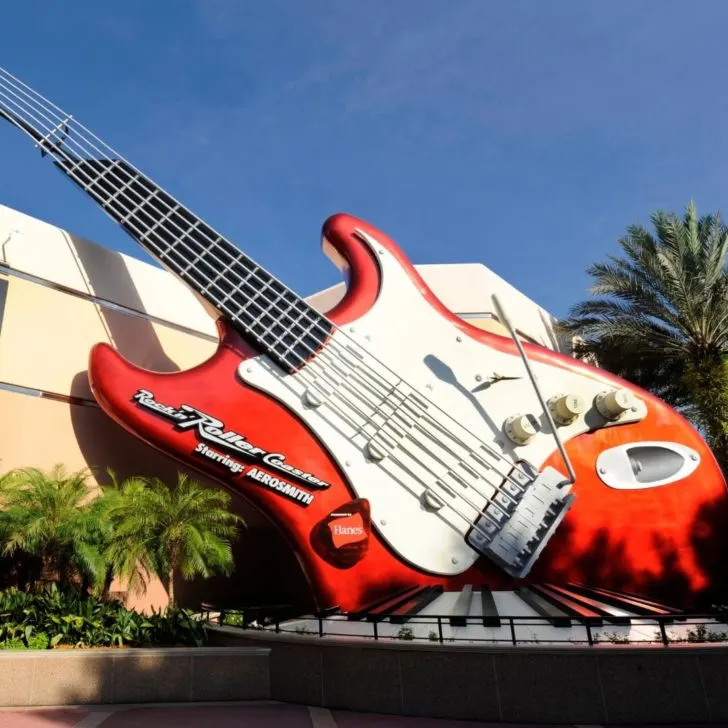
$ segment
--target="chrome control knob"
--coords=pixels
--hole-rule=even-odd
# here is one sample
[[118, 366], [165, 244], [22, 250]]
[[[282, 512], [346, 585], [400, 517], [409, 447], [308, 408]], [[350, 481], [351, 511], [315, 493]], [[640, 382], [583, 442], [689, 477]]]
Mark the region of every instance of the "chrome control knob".
[[576, 394], [559, 394], [549, 399], [547, 403], [552, 416], [555, 422], [560, 425], [567, 425], [572, 423], [579, 415], [583, 414], [586, 409], [585, 401], [582, 397]]
[[504, 426], [504, 431], [506, 435], [511, 441], [517, 445], [526, 445], [540, 429], [538, 422], [532, 415], [523, 415], [517, 414], [506, 419]]
[[595, 405], [600, 414], [608, 420], [616, 420], [625, 412], [637, 406], [638, 400], [632, 392], [626, 389], [618, 389], [616, 390], [604, 391], [597, 395], [595, 399]]

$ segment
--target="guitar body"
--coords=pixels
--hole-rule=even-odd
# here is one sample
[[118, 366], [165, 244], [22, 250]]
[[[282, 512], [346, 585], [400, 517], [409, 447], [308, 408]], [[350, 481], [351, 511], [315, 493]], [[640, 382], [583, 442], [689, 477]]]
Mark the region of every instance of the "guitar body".
[[[316, 380], [310, 372], [326, 370], [307, 365], [291, 375], [283, 372], [253, 348], [229, 325], [220, 321], [220, 346], [213, 358], [186, 372], [167, 374], [145, 371], [124, 360], [108, 345], [98, 344], [90, 354], [91, 389], [106, 413], [139, 438], [243, 495], [274, 522], [295, 551], [310, 583], [315, 606], [355, 610], [383, 594], [415, 584], [441, 584], [449, 590], [468, 584], [502, 590], [523, 583], [466, 544], [467, 525], [446, 514], [449, 508], [427, 507], [420, 491], [401, 474], [417, 469], [403, 458], [419, 459], [402, 439], [384, 458], [367, 456], [367, 444], [376, 441], [376, 431], [348, 424], [356, 413], [337, 419], [336, 391], [323, 404], [311, 396]], [[599, 369], [535, 345], [524, 346], [546, 396], [576, 392], [590, 403], [600, 391], [629, 388], [638, 397], [639, 406], [622, 424], [607, 423], [592, 410], [560, 430], [576, 476], [573, 504], [527, 576], [531, 581], [581, 581], [601, 586], [657, 594], [679, 583], [685, 605], [710, 585], [701, 547], [711, 510], [724, 507], [726, 485], [710, 450], [688, 422], [658, 399]], [[565, 466], [547, 426], [524, 447], [515, 446], [502, 431], [508, 415], [530, 412], [538, 419], [540, 409], [514, 342], [468, 325], [441, 305], [394, 242], [373, 227], [348, 215], [336, 215], [323, 226], [326, 253], [349, 275], [346, 297], [327, 315], [339, 328], [326, 348], [335, 364], [337, 351], [346, 356], [350, 340], [367, 348], [440, 408], [435, 418], [444, 423], [448, 417], [500, 453], [498, 463], [524, 458], [539, 470], [549, 466], [564, 474]], [[634, 443], [674, 442], [694, 459], [682, 478], [652, 487], [613, 487], [596, 472], [602, 453]], [[338, 388], [372, 397], [372, 381], [353, 376]]]
[[347, 294], [326, 318], [57, 106], [0, 68], [0, 116], [28, 136], [45, 156], [153, 256], [221, 314], [221, 344], [212, 359], [188, 371], [171, 374], [150, 373], [124, 361], [108, 344], [93, 347], [89, 368], [91, 387], [103, 410], [137, 437], [244, 496], [275, 523], [294, 549], [308, 577], [315, 606], [356, 610], [382, 595], [404, 588], [436, 584], [452, 591], [468, 584], [506, 590], [524, 581], [574, 581], [672, 599], [686, 606], [712, 588], [722, 550], [726, 496], [724, 477], [707, 445], [685, 419], [658, 399], [597, 368], [546, 349], [478, 330], [443, 307], [393, 241], [363, 220], [335, 214], [324, 224], [324, 250], [348, 276]]

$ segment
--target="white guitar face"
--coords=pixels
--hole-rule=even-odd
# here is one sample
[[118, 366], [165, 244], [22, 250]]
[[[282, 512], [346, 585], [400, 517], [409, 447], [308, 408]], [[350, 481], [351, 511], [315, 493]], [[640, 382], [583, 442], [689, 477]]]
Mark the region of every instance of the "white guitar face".
[[[371, 237], [363, 236], [379, 261], [382, 282], [376, 304], [357, 321], [335, 332], [323, 352], [299, 372], [288, 376], [264, 356], [242, 362], [238, 373], [243, 381], [285, 404], [324, 442], [359, 497], [370, 500], [373, 526], [396, 553], [423, 571], [444, 575], [461, 574], [480, 556], [467, 539], [484, 508], [532, 478], [517, 462], [526, 461], [537, 471], [556, 449], [554, 436], [520, 358], [486, 346], [469, 337], [430, 306], [397, 261]], [[646, 404], [603, 381], [557, 367], [535, 362], [531, 365], [564, 441], [596, 428], [638, 421], [646, 416]], [[569, 489], [559, 487], [566, 474], [548, 470], [531, 505], [524, 503], [520, 517], [523, 532], [513, 537], [528, 542], [551, 504], [547, 501], [539, 515], [532, 506], [540, 499], [564, 501]], [[480, 521], [474, 536], [488, 531]], [[565, 514], [556, 509], [557, 521]]]

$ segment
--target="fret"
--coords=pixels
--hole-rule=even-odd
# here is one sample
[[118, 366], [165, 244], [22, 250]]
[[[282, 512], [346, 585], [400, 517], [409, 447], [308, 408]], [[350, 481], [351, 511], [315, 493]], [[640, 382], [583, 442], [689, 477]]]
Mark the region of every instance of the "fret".
[[[251, 321], [247, 326], [247, 327], [262, 344], [265, 340], [265, 336], [271, 333], [273, 328], [277, 324], [265, 311], [262, 314]], [[264, 319], [268, 319], [271, 323], [269, 324], [264, 322]], [[257, 329], [261, 329], [261, 331], [255, 330]]]
[[[249, 286], [254, 292], [253, 297], [257, 297], [261, 290], [256, 290], [250, 282], [251, 278], [256, 277], [256, 271], [250, 270], [244, 271], [244, 275], [234, 272], [234, 277], [237, 277], [237, 283], [233, 283], [231, 290], [227, 294], [223, 302], [227, 302], [237, 293], [241, 294], [244, 298], [246, 302], [245, 304], [237, 304], [239, 307], [239, 311], [243, 311], [246, 305], [251, 302], [251, 297], [244, 292], [244, 287]], [[272, 278], [267, 277], [264, 287], [270, 286]]]
[[[315, 326], [321, 327], [321, 317], [317, 313], [310, 309], [307, 311], [300, 311], [296, 309], [297, 303], [294, 302], [293, 307], [296, 313], [300, 315], [295, 319], [288, 313], [288, 321], [290, 324], [290, 328], [296, 327], [306, 332], [306, 330], [301, 322], [302, 320]], [[314, 320], [309, 318], [309, 313], [314, 313], [316, 317]]]
[[107, 207], [112, 204], [125, 193], [127, 189], [131, 187], [135, 181], [137, 181], [138, 177], [132, 176], [110, 197], [106, 201], [102, 201], [101, 204], [103, 207]]
[[145, 212], [141, 209], [149, 202], [157, 196], [158, 190], [155, 189], [148, 197], [143, 199], [138, 203], [136, 203], [135, 207], [123, 217], [118, 220], [120, 225], [124, 226], [128, 223], [131, 218], [137, 215], [141, 212]]
[[[80, 184], [85, 191], [89, 192], [92, 187], [102, 181], [106, 177], [115, 169], [119, 168], [118, 161], [114, 160], [103, 172], [86, 185]], [[68, 172], [71, 173], [82, 164], [79, 162]]]
[[[234, 257], [220, 245], [226, 241], [219, 236], [207, 244], [199, 238], [202, 222], [198, 220], [179, 235], [162, 226], [161, 220], [157, 230], [150, 230], [150, 234], [156, 235], [167, 248], [158, 256], [169, 261], [178, 275], [186, 274], [196, 267], [208, 268], [212, 274], [204, 274], [205, 281], [199, 283], [199, 292], [208, 292], [210, 286], [214, 284], [220, 277], [215, 271], [214, 265], [225, 262], [220, 257], [226, 257], [234, 262]], [[180, 210], [174, 210], [169, 213], [168, 218], [175, 214], [179, 214]], [[172, 261], [173, 254], [179, 261]], [[175, 226], [181, 229], [181, 224]], [[193, 256], [188, 259], [187, 255]]]
[[[282, 343], [284, 338], [294, 338], [290, 330], [285, 328], [281, 326], [282, 332], [278, 337], [272, 341], [272, 345], [275, 345], [279, 343]], [[291, 349], [304, 340], [306, 336], [312, 332], [309, 330], [303, 330], [303, 335], [297, 335], [294, 337], [298, 340], [285, 348]]]
[[75, 171], [84, 165], [88, 161], [81, 157], [78, 161], [66, 170], [71, 177]]
[[[252, 332], [265, 347], [280, 360], [290, 367], [289, 357], [293, 356], [297, 360], [293, 366], [298, 366], [312, 357], [324, 342], [321, 337], [313, 333], [313, 329], [316, 322], [312, 322], [311, 328], [302, 330], [300, 335], [294, 334], [287, 328], [276, 322], [272, 326], [268, 326], [261, 321], [255, 321], [251, 327]], [[273, 331], [277, 327], [281, 332], [276, 335]]]
[[[223, 278], [236, 264], [240, 262], [239, 260], [232, 256], [231, 257], [232, 259], [219, 274], [219, 278]], [[210, 285], [213, 285], [214, 281], [209, 281], [211, 282], [200, 291], [203, 297], [207, 291]], [[256, 266], [254, 266], [256, 271], [260, 269]], [[251, 271], [251, 275], [253, 275], [255, 271]]]
[[[273, 279], [269, 278], [262, 287], [255, 292], [252, 296], [248, 297], [244, 304], [239, 309], [238, 313], [246, 313], [249, 306], [254, 305], [261, 307], [255, 303], [272, 285]], [[227, 300], [237, 292], [241, 292], [238, 287], [235, 287], [228, 295], [225, 300]], [[275, 306], [276, 300], [264, 299], [267, 304]], [[247, 277], [245, 280], [238, 284], [238, 286], [247, 284]], [[282, 296], [278, 293], [279, 298]]]
[[[302, 344], [313, 332], [313, 326], [307, 329], [302, 329], [303, 333], [297, 337], [297, 341], [294, 341], [294, 343], [286, 347], [286, 351], [290, 351], [293, 352], [293, 350]], [[285, 332], [280, 338], [281, 340], [286, 336], [290, 335], [289, 332]], [[319, 341], [318, 343], [323, 343]]]
[[[176, 274], [183, 275], [191, 270], [193, 266], [205, 263], [204, 258], [216, 248], [220, 241], [219, 239], [213, 242], [209, 248], [202, 248], [184, 267], [180, 267]], [[183, 242], [186, 237], [189, 237], [192, 242], [199, 245], [199, 242], [190, 237], [192, 229], [184, 233], [173, 243], [168, 243], [168, 249], [159, 256], [168, 258], [172, 252], [177, 252], [180, 245], [193, 253], [195, 253], [190, 246]], [[180, 256], [185, 253], [180, 252]]]
[[[205, 298], [215, 305], [222, 313], [227, 313], [226, 309], [221, 305], [218, 295], [210, 290], [210, 288], [218, 288], [222, 295], [227, 292], [222, 288], [222, 281], [211, 281], [208, 285]], [[184, 275], [188, 276], [195, 285], [198, 291], [200, 291], [203, 284], [199, 280], [192, 277], [193, 271], [187, 271]]]
[[[277, 324], [281, 327], [281, 334], [274, 340], [273, 345], [287, 337], [292, 341], [291, 347], [304, 346], [307, 339], [315, 338], [315, 345], [323, 343], [319, 335], [314, 334], [314, 329], [320, 326], [320, 320], [309, 318], [308, 312], [297, 310], [298, 303], [288, 301], [289, 307], [285, 309], [279, 307], [280, 301], [286, 301], [285, 294], [278, 293], [278, 298], [272, 301], [268, 299], [269, 308], [267, 314], [277, 320]], [[298, 314], [297, 318], [293, 318], [294, 314]], [[312, 352], [306, 352], [308, 356]], [[312, 347], [315, 351], [316, 346]]]
[[[177, 206], [172, 208], [161, 218], [144, 233], [140, 237], [140, 242], [144, 240], [154, 233], [154, 231], [164, 225], [174, 213], [179, 210], [179, 206]], [[143, 203], [144, 207], [155, 196], [153, 195]]]
[[311, 358], [328, 336], [330, 323], [303, 300], [237, 249], [227, 240], [139, 172], [122, 160], [72, 159], [57, 165], [99, 203], [122, 227], [190, 287], [209, 301], [243, 334], [285, 368], [292, 369]]
[[[202, 247], [202, 251], [196, 255], [184, 269], [179, 273], [181, 274], [185, 272], [202, 259], [202, 257], [216, 247], [220, 241], [220, 238], [219, 238], [213, 242], [208, 249]], [[178, 238], [178, 243], [187, 238], [193, 239], [189, 236], [196, 230], [200, 224], [199, 219], [193, 227], [186, 231], [183, 235]]]
[[54, 144], [50, 146], [52, 148], [61, 144], [68, 135], [68, 122], [72, 120], [72, 116], [68, 116], [64, 120], [60, 122], [49, 132], [38, 140], [35, 146], [41, 150], [41, 155], [44, 156], [48, 153], [45, 147], [46, 143], [52, 140], [55, 135], [59, 135], [61, 139], [54, 140]]

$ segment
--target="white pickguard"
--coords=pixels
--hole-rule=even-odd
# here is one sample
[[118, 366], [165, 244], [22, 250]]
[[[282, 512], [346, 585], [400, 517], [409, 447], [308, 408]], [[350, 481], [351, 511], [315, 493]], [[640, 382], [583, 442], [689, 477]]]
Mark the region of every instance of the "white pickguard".
[[[382, 283], [376, 304], [357, 321], [336, 331], [322, 354], [296, 374], [286, 374], [264, 356], [242, 362], [238, 373], [243, 381], [282, 402], [316, 433], [348, 478], [358, 497], [370, 500], [373, 526], [401, 557], [424, 571], [444, 575], [462, 573], [480, 557], [464, 540], [464, 534], [513, 461], [526, 460], [538, 469], [555, 449], [555, 442], [519, 356], [497, 351], [470, 338], [432, 308], [394, 258], [369, 237], [368, 242], [380, 263]], [[395, 384], [392, 370], [428, 402], [428, 416], [438, 424], [423, 425], [426, 435], [416, 427], [382, 460], [372, 460], [366, 446], [381, 420], [366, 403], [376, 400], [378, 389], [370, 379]], [[563, 441], [605, 423], [592, 404], [596, 395], [610, 386], [604, 382], [533, 361], [532, 366], [546, 398], [561, 393], [581, 394], [590, 409], [572, 424], [558, 429]], [[533, 414], [542, 429], [526, 446], [515, 447], [502, 432], [505, 419], [514, 414]], [[454, 469], [475, 485], [449, 485], [453, 498], [444, 498], [445, 505], [434, 511], [423, 503], [422, 494], [428, 487], [437, 492], [438, 482]], [[478, 466], [469, 454], [473, 450], [482, 456], [479, 441], [487, 444], [505, 460], [495, 461], [493, 470]], [[439, 450], [440, 426], [456, 433], [463, 446], [452, 453]], [[344, 379], [337, 376], [338, 353], [357, 369], [356, 375]], [[483, 386], [495, 373], [518, 378]], [[375, 357], [362, 360], [355, 352], [357, 344]], [[312, 407], [307, 391], [324, 403]], [[342, 384], [332, 387], [329, 379], [335, 375]], [[396, 393], [411, 391], [401, 385]], [[645, 416], [642, 410], [634, 418]]]

